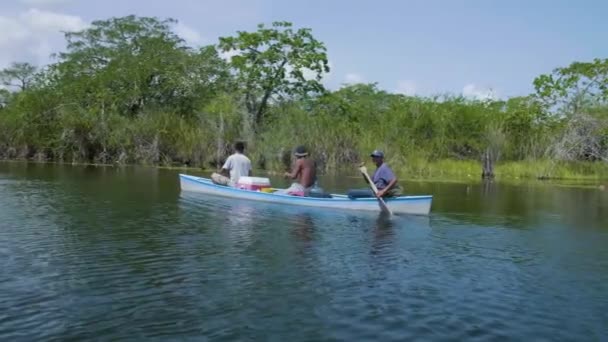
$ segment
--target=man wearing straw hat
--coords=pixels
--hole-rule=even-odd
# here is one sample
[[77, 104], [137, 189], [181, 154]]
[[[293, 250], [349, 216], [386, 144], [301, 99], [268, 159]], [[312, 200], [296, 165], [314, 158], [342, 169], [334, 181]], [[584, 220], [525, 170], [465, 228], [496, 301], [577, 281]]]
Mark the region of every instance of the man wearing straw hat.
[[292, 183], [290, 187], [284, 190], [280, 191], [280, 193], [298, 196], [306, 196], [308, 195], [316, 180], [316, 169], [314, 161], [308, 158], [308, 152], [304, 146], [298, 146], [295, 150], [294, 155], [296, 158], [295, 164], [291, 172], [286, 172], [284, 176], [291, 179], [297, 179], [297, 182]]

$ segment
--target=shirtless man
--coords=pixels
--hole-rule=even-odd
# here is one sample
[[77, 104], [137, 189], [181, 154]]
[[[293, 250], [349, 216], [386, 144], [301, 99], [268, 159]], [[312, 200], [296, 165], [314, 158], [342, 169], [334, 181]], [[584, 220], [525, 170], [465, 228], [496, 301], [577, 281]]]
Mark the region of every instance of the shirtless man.
[[291, 179], [298, 179], [289, 188], [282, 191], [281, 193], [299, 196], [307, 196], [310, 190], [313, 186], [316, 180], [316, 166], [314, 161], [308, 158], [308, 153], [304, 146], [298, 146], [295, 151], [296, 162], [291, 172], [286, 172], [284, 176]]

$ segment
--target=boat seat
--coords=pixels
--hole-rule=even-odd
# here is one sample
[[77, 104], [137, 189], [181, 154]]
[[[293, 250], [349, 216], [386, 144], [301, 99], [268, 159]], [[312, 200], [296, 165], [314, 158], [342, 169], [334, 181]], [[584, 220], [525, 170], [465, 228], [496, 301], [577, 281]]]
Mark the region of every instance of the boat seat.
[[318, 198], [332, 198], [332, 196], [330, 193], [324, 192], [313, 192], [311, 191], [308, 195], [307, 197]]

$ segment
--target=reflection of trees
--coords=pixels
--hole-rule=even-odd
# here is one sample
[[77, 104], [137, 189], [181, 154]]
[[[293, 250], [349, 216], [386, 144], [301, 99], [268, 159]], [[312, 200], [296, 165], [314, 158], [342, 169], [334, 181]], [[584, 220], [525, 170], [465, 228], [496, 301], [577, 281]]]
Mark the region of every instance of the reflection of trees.
[[314, 221], [312, 217], [309, 213], [296, 214], [293, 221], [294, 227], [292, 231], [293, 235], [300, 244], [302, 246], [305, 248], [311, 247], [311, 243], [314, 239], [315, 230]]
[[291, 232], [294, 238], [295, 242], [296, 254], [301, 256], [308, 253], [313, 247], [313, 245], [315, 238], [315, 224], [313, 219], [310, 213], [299, 213], [294, 216], [292, 221], [293, 225], [293, 228]]
[[495, 184], [493, 180], [491, 179], [484, 179], [482, 183], [483, 189], [483, 194], [486, 196], [492, 195], [496, 188], [495, 189]]
[[371, 245], [371, 253], [374, 255], [380, 255], [388, 247], [394, 242], [395, 233], [394, 228], [394, 224], [392, 220], [397, 218], [392, 218], [388, 215], [384, 213], [380, 213], [377, 218], [373, 230], [373, 239]]
[[559, 215], [566, 221], [578, 226], [597, 226], [606, 216], [602, 213], [608, 205], [608, 199], [602, 192], [595, 189], [568, 187], [558, 184], [531, 182], [520, 184], [511, 184], [492, 181], [487, 181], [474, 184], [437, 184], [433, 191], [434, 198], [431, 216], [436, 214], [456, 220], [478, 225], [501, 225], [505, 224], [513, 228], [526, 228], [538, 225], [550, 215]]

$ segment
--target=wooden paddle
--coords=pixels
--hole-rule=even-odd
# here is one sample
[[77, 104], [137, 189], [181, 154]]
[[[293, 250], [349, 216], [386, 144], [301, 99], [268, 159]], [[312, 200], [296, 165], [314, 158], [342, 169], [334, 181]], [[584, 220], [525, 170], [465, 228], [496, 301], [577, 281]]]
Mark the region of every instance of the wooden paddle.
[[390, 215], [392, 215], [391, 211], [388, 207], [383, 198], [377, 195], [378, 191], [377, 187], [375, 185], [372, 181], [369, 175], [368, 175], [366, 167], [362, 164], [359, 168], [360, 171], [367, 181], [376, 197], [378, 200], [381, 211]]

